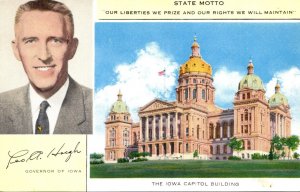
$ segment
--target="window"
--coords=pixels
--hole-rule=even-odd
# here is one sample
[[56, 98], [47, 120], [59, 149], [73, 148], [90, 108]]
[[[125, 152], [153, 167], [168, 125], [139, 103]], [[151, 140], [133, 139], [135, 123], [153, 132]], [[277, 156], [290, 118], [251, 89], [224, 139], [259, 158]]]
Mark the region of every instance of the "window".
[[250, 99], [250, 93], [247, 93], [247, 99]]
[[196, 83], [197, 82], [196, 79], [193, 79], [193, 83]]
[[129, 132], [126, 128], [123, 132], [123, 145], [127, 147], [128, 145], [129, 147]]
[[205, 90], [203, 88], [202, 93], [202, 98], [204, 101], [206, 97], [205, 96]]
[[189, 80], [187, 78], [186, 80], [186, 84], [188, 84]]
[[245, 113], [245, 121], [248, 121], [248, 110], [246, 108]]
[[186, 136], [189, 136], [189, 128], [186, 128]]
[[193, 99], [196, 99], [197, 95], [197, 89], [193, 89]]
[[245, 97], [245, 94], [242, 94], [242, 98], [244, 101]]
[[227, 154], [227, 145], [223, 145], [223, 153], [226, 154]]
[[187, 142], [186, 147], [186, 152], [188, 152], [188, 147], [189, 147]]
[[244, 133], [243, 125], [241, 125], [241, 132]]
[[251, 150], [251, 141], [249, 139], [247, 142], [247, 149], [250, 150]]
[[185, 94], [185, 98], [187, 101], [188, 97], [188, 88], [186, 88], [184, 92]]
[[209, 129], [209, 139], [213, 139], [214, 135], [214, 131], [213, 124], [210, 124]]
[[217, 151], [216, 154], [219, 155], [220, 153], [220, 145], [216, 145], [218, 146], [216, 147]]
[[245, 133], [248, 133], [248, 125], [245, 125], [244, 130]]
[[210, 154], [213, 154], [213, 147], [214, 146], [210, 145]]
[[243, 114], [241, 114], [241, 121], [243, 121]]

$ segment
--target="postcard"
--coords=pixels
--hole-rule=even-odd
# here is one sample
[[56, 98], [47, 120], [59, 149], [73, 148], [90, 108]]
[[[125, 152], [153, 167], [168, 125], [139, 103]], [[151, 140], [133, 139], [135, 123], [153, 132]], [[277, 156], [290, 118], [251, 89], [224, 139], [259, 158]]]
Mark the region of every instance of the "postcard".
[[[300, 72], [299, 56], [300, 46], [300, 3], [296, 0], [275, 1], [269, 0], [225, 0], [219, 1], [199, 0], [193, 1], [161, 0], [69, 0], [51, 1], [35, 0], [28, 4], [28, 0], [1, 0], [0, 11], [0, 163], [0, 191], [298, 191], [297, 184], [300, 180], [299, 116]], [[59, 99], [64, 103], [70, 103], [73, 108], [63, 112], [64, 107], [56, 109], [51, 102], [51, 95], [68, 94], [68, 87], [79, 87], [82, 98], [69, 93], [70, 99]], [[51, 103], [40, 102], [40, 96]], [[50, 115], [51, 110], [56, 111], [55, 115]]]
[[97, 8], [95, 28], [95, 113], [98, 118], [95, 124], [96, 134], [103, 139], [100, 145], [98, 138], [89, 137], [88, 144], [90, 159], [88, 190], [117, 191], [236, 191], [258, 190], [262, 191], [283, 190], [298, 190], [294, 187], [299, 178], [297, 150], [292, 150], [287, 143], [295, 138], [295, 146], [299, 146], [299, 136], [297, 112], [298, 98], [296, 93], [300, 90], [294, 82], [299, 81], [299, 65], [297, 61], [299, 46], [299, 13], [294, 7], [299, 3], [292, 1], [277, 4], [271, 1], [186, 1], [116, 1], [110, 2], [102, 0], [97, 2]]
[[2, 0], [0, 7], [1, 20], [0, 55], [0, 147], [0, 174], [1, 180], [0, 191], [86, 191], [86, 158], [87, 154], [86, 145], [86, 134], [91, 134], [93, 130], [92, 116], [93, 110], [94, 59], [93, 44], [93, 1], [72, 1], [66, 0], [61, 2], [51, 1], [28, 1], [24, 0], [12, 1]]

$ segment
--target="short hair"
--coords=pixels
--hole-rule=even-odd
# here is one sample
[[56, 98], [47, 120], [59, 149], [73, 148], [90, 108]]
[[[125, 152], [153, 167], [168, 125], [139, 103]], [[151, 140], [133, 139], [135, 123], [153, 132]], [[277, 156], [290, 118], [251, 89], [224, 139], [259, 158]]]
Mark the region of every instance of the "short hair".
[[21, 17], [24, 12], [37, 10], [42, 11], [51, 11], [59, 13], [63, 15], [65, 19], [65, 20], [69, 22], [69, 28], [67, 23], [67, 29], [69, 32], [70, 37], [73, 37], [74, 33], [74, 22], [72, 13], [69, 8], [65, 5], [63, 3], [52, 0], [31, 0], [33, 1], [28, 1], [27, 3], [20, 5], [16, 13], [15, 20], [15, 25], [19, 23]]

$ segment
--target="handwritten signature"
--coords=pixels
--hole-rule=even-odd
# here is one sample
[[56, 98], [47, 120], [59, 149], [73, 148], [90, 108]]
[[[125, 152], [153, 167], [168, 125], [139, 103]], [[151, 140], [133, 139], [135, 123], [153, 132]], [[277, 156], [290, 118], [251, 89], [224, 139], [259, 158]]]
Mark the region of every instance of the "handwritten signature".
[[6, 169], [8, 169], [11, 164], [24, 163], [28, 162], [29, 161], [40, 160], [45, 158], [45, 155], [47, 155], [46, 158], [53, 158], [57, 157], [62, 156], [66, 157], [65, 162], [68, 162], [71, 158], [73, 154], [78, 154], [82, 152], [79, 150], [78, 149], [80, 142], [78, 142], [75, 147], [75, 148], [71, 150], [65, 149], [65, 143], [62, 144], [60, 148], [54, 148], [48, 153], [44, 153], [44, 151], [35, 151], [31, 153], [30, 150], [26, 149], [21, 150], [16, 152], [12, 154], [12, 152], [10, 151], [8, 151], [9, 161], [8, 161]]

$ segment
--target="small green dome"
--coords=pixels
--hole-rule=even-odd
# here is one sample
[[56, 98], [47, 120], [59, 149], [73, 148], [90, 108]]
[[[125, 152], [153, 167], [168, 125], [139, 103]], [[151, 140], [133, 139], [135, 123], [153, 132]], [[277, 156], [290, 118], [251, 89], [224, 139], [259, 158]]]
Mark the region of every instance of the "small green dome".
[[118, 96], [118, 100], [113, 104], [111, 108], [111, 112], [118, 113], [129, 113], [129, 111], [128, 107], [124, 101], [122, 101], [122, 95], [120, 91], [119, 90]]
[[248, 68], [247, 66], [248, 73], [247, 75], [243, 77], [241, 81], [239, 83], [238, 90], [240, 90], [244, 88], [247, 88], [255, 90], [265, 90], [263, 84], [262, 80], [258, 76], [254, 74], [254, 66], [251, 59], [250, 61], [249, 59]]
[[244, 76], [240, 82], [239, 83], [238, 90], [240, 90], [244, 88], [247, 88], [257, 90], [265, 90], [263, 84], [262, 80], [256, 75], [252, 74], [247, 74], [249, 75]]
[[279, 106], [283, 104], [284, 105], [288, 105], [288, 101], [286, 97], [282, 94], [280, 92], [280, 86], [278, 80], [277, 83], [275, 87], [275, 94], [272, 95], [268, 102], [271, 108], [272, 107]]
[[279, 106], [283, 104], [284, 105], [288, 105], [288, 101], [286, 97], [282, 94], [278, 92], [274, 94], [273, 94], [269, 100], [268, 102], [271, 108], [272, 107]]

